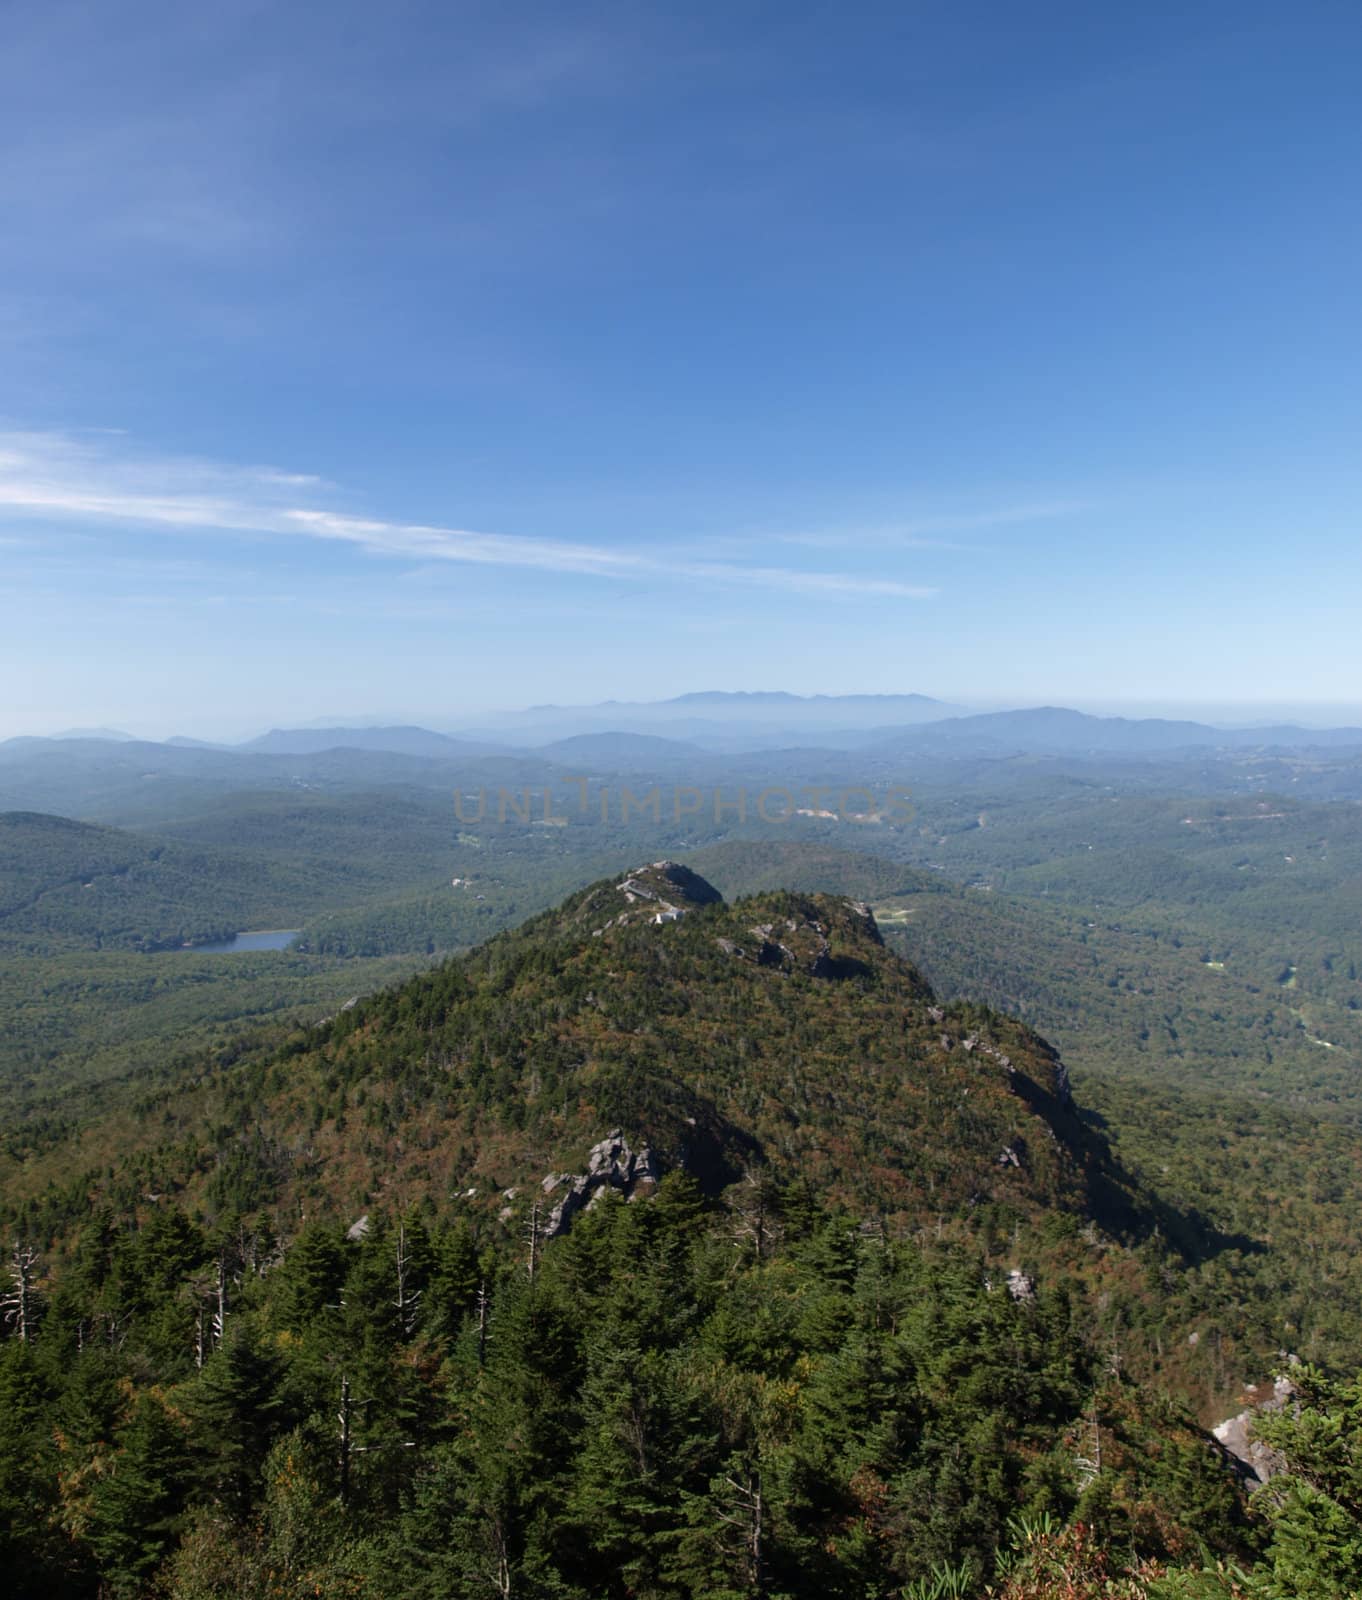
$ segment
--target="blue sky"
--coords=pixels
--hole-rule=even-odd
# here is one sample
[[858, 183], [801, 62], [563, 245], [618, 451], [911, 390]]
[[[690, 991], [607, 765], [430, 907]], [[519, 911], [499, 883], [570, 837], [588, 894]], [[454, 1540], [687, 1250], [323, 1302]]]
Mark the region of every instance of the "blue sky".
[[0, 673], [0, 735], [92, 723], [221, 734], [338, 715], [452, 722], [479, 708], [734, 688], [917, 691], [983, 704], [1356, 707], [1362, 700], [1360, 245], [1362, 13], [1355, 4], [662, 4], [70, 4], [0, 8]]

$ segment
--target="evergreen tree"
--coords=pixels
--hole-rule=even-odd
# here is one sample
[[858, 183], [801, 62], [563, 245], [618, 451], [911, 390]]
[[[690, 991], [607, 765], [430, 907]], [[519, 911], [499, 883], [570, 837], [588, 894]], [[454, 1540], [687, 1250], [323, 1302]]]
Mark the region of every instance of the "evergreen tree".
[[1254, 1499], [1268, 1514], [1272, 1534], [1268, 1551], [1274, 1600], [1330, 1600], [1362, 1593], [1362, 1377], [1332, 1380], [1313, 1367], [1293, 1367], [1288, 1374], [1294, 1393], [1292, 1402], [1278, 1411], [1260, 1416], [1255, 1426], [1257, 1437], [1284, 1456], [1287, 1471], [1273, 1478]]
[[186, 1479], [186, 1443], [182, 1426], [155, 1397], [148, 1395], [139, 1398], [129, 1422], [116, 1435], [114, 1453], [91, 1493], [87, 1539], [98, 1560], [102, 1577], [113, 1596], [135, 1596], [172, 1546], [180, 1527]]
[[281, 1423], [280, 1364], [248, 1324], [239, 1322], [223, 1346], [213, 1354], [184, 1395], [184, 1405], [192, 1424], [192, 1476], [199, 1493], [238, 1517], [247, 1513], [261, 1486], [261, 1468]]
[[14, 1591], [21, 1595], [64, 1594], [72, 1577], [70, 1553], [64, 1550], [53, 1526], [57, 1512], [56, 1462], [50, 1429], [51, 1393], [32, 1346], [13, 1339], [0, 1343], [0, 1567]]

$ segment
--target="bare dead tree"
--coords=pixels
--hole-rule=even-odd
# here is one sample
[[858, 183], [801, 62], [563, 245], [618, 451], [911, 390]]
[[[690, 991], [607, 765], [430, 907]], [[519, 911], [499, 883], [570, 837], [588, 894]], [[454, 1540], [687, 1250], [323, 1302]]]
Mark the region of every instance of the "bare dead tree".
[[408, 1252], [405, 1222], [400, 1222], [398, 1230], [395, 1261], [396, 1277], [396, 1291], [394, 1300], [399, 1326], [405, 1339], [411, 1338], [415, 1331], [423, 1291], [410, 1289], [410, 1260]]
[[1078, 1471], [1080, 1487], [1085, 1488], [1095, 1478], [1101, 1474], [1103, 1465], [1101, 1425], [1097, 1398], [1094, 1394], [1087, 1420], [1091, 1430], [1086, 1454], [1075, 1453], [1074, 1462]]
[[651, 1475], [651, 1465], [648, 1448], [651, 1436], [649, 1407], [645, 1398], [636, 1390], [631, 1397], [628, 1413], [621, 1426], [622, 1438], [633, 1454], [640, 1479], [645, 1480]]
[[481, 1369], [485, 1364], [489, 1300], [485, 1280], [480, 1283], [476, 1302], [478, 1318], [477, 1353], [478, 1364]]
[[735, 1530], [740, 1537], [739, 1554], [743, 1563], [746, 1585], [753, 1594], [761, 1594], [764, 1586], [765, 1531], [764, 1522], [765, 1507], [759, 1470], [754, 1469], [744, 1474], [742, 1482], [728, 1475], [721, 1480], [733, 1494], [730, 1509], [716, 1509], [718, 1520], [726, 1526]]
[[510, 1542], [505, 1520], [499, 1509], [489, 1511], [484, 1524], [484, 1533], [493, 1569], [488, 1575], [491, 1588], [500, 1600], [512, 1600], [514, 1592]]
[[38, 1252], [32, 1247], [16, 1240], [8, 1268], [11, 1287], [0, 1299], [0, 1315], [21, 1342], [30, 1342], [35, 1336], [40, 1297], [36, 1285], [39, 1262]]
[[227, 1310], [227, 1274], [225, 1253], [221, 1253], [218, 1258], [216, 1266], [215, 1305], [211, 1323], [214, 1342], [219, 1345], [224, 1341]]
[[734, 1201], [734, 1242], [740, 1249], [744, 1244], [750, 1247], [758, 1262], [765, 1260], [780, 1233], [779, 1217], [771, 1202], [769, 1181], [749, 1170], [746, 1174], [743, 1189], [738, 1192]]
[[337, 1415], [339, 1426], [337, 1467], [338, 1471], [339, 1501], [343, 1507], [349, 1502], [351, 1466], [355, 1449], [353, 1438], [354, 1412], [370, 1402], [355, 1400], [351, 1393], [348, 1376], [342, 1373], [340, 1393], [340, 1409]]
[[528, 1276], [532, 1283], [536, 1273], [541, 1235], [539, 1202], [535, 1201], [531, 1208], [526, 1230], [529, 1250], [528, 1259]]
[[347, 1505], [350, 1497], [351, 1471], [355, 1456], [391, 1448], [416, 1449], [416, 1440], [390, 1439], [371, 1444], [356, 1444], [354, 1436], [356, 1413], [374, 1402], [368, 1399], [358, 1400], [352, 1394], [347, 1374], [342, 1374], [340, 1386], [340, 1408], [337, 1414], [338, 1428], [337, 1466], [338, 1470], [338, 1497], [342, 1506]]

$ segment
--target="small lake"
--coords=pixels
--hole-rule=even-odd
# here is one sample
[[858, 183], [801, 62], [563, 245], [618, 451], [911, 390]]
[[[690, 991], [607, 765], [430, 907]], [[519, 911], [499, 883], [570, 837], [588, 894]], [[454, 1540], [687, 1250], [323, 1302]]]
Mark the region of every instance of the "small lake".
[[302, 930], [265, 930], [241, 932], [228, 941], [201, 944], [192, 946], [193, 953], [240, 953], [283, 950], [289, 948], [299, 936]]

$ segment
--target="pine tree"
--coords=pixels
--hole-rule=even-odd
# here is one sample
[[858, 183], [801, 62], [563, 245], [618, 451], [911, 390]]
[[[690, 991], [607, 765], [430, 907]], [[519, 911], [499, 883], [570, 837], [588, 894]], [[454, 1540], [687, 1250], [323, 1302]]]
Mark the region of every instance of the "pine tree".
[[283, 1270], [285, 1304], [284, 1311], [290, 1326], [301, 1332], [315, 1331], [318, 1323], [336, 1320], [326, 1314], [339, 1311], [347, 1265], [345, 1248], [339, 1229], [332, 1225], [313, 1222], [305, 1227], [286, 1252]]
[[70, 1549], [64, 1550], [52, 1527], [56, 1512], [55, 1463], [51, 1425], [52, 1396], [32, 1346], [12, 1339], [0, 1343], [0, 1568], [10, 1591], [22, 1595], [64, 1594], [73, 1575]]
[[1362, 1378], [1331, 1380], [1314, 1367], [1298, 1366], [1287, 1372], [1294, 1392], [1291, 1405], [1260, 1417], [1254, 1427], [1258, 1438], [1283, 1455], [1287, 1471], [1273, 1478], [1257, 1498], [1268, 1512], [1271, 1528], [1270, 1559], [1273, 1600], [1330, 1600], [1362, 1592]]
[[117, 1433], [115, 1453], [92, 1493], [87, 1538], [99, 1562], [100, 1572], [112, 1596], [135, 1596], [172, 1546], [180, 1526], [187, 1445], [181, 1427], [153, 1396], [140, 1398], [128, 1424]]
[[186, 1389], [184, 1403], [192, 1425], [193, 1479], [200, 1492], [237, 1516], [245, 1513], [259, 1489], [261, 1467], [281, 1423], [280, 1366], [249, 1326], [239, 1321], [225, 1344], [213, 1353], [191, 1386]]

